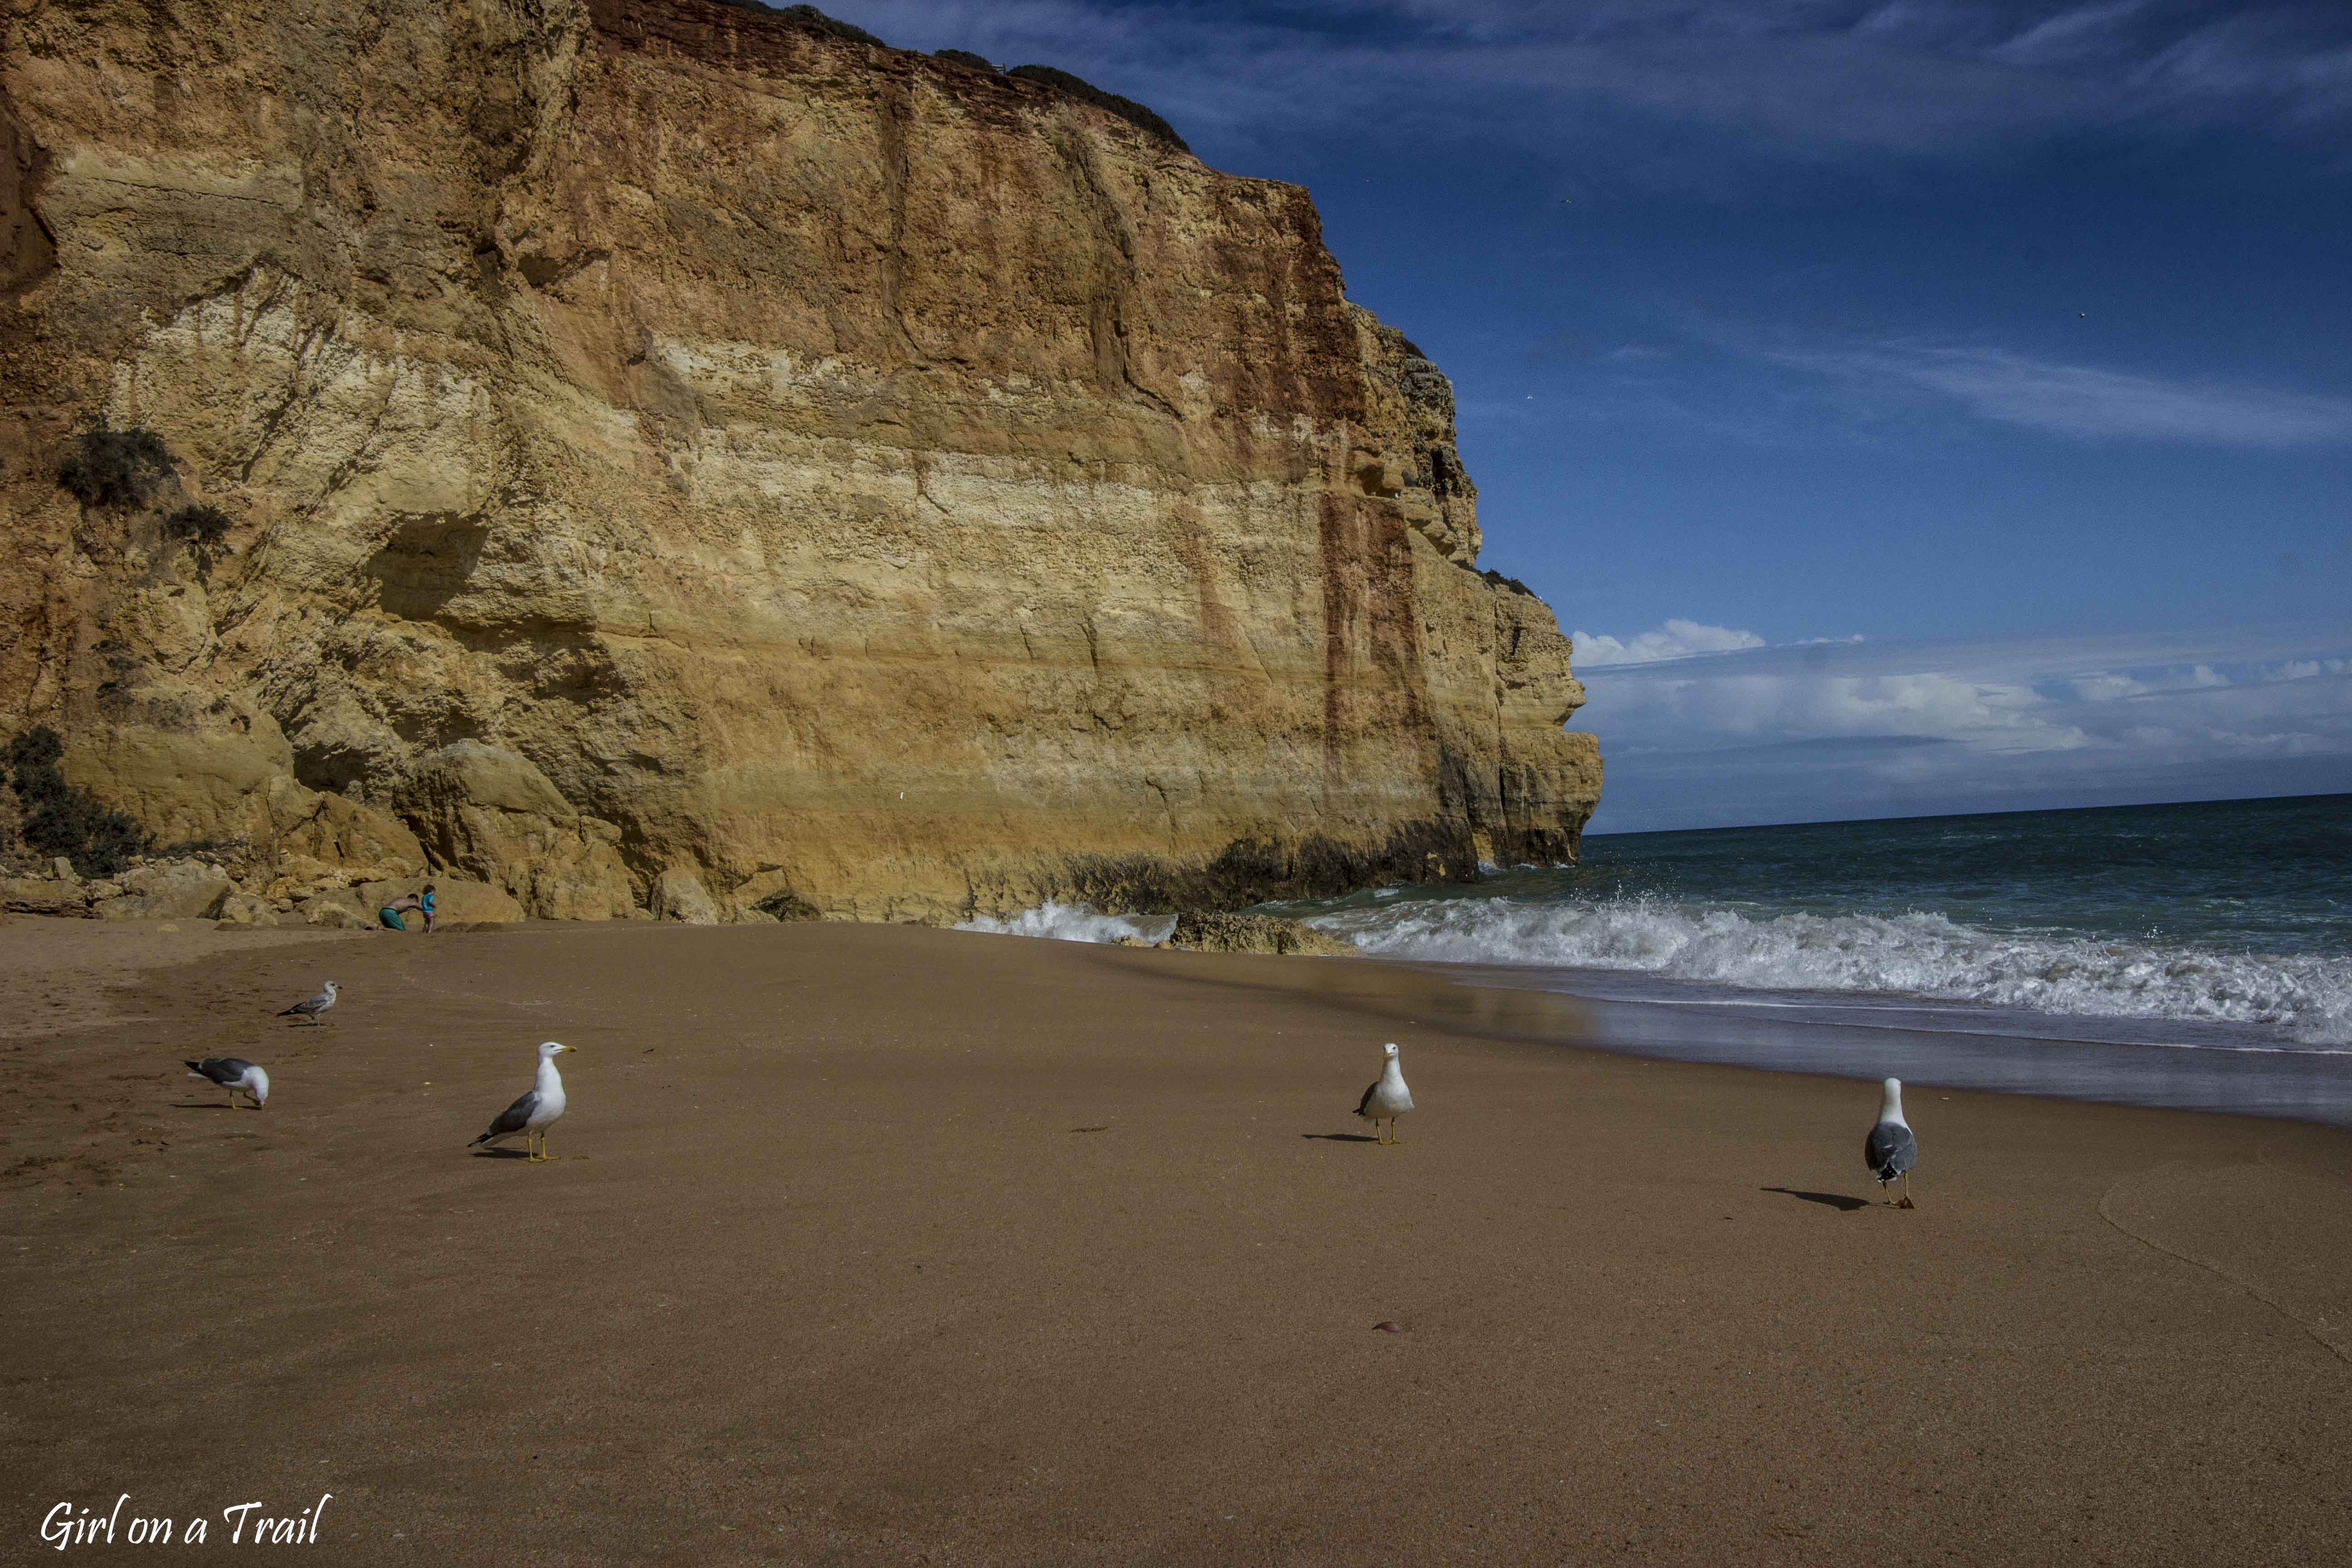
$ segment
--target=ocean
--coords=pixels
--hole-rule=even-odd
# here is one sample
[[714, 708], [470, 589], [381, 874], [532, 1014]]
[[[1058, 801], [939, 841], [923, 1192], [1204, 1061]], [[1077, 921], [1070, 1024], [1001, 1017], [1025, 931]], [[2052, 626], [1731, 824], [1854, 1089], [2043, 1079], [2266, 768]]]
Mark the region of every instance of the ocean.
[[[1370, 956], [1444, 970], [1464, 984], [1552, 992], [1588, 1000], [1607, 1047], [1652, 1056], [2321, 1121], [2352, 1126], [2352, 795], [2340, 795], [1587, 837], [1579, 866], [1491, 868], [1476, 885], [1409, 885], [1265, 908], [1350, 940]], [[1154, 922], [1051, 907], [989, 928], [1104, 941]]]

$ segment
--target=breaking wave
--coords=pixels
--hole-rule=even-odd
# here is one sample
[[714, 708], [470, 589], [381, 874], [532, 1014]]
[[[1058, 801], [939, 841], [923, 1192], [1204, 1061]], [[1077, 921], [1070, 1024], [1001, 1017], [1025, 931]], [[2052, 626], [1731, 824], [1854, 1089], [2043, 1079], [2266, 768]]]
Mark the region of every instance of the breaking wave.
[[1742, 988], [1882, 994], [2013, 1007], [2056, 1015], [2266, 1026], [2306, 1045], [2352, 1045], [2352, 958], [2313, 954], [2276, 955], [2055, 934], [2002, 933], [1973, 929], [1935, 913], [1750, 915], [1646, 895], [1528, 903], [1502, 899], [1417, 900], [1311, 916], [1307, 924], [1351, 941], [1370, 955], [1423, 961], [1600, 969]]
[[1175, 916], [1153, 917], [1102, 913], [1083, 903], [1066, 904], [1051, 900], [1008, 919], [981, 915], [955, 926], [957, 930], [1067, 941], [1107, 943], [1124, 938], [1139, 939], [1149, 943], [1165, 940], [1174, 929]]

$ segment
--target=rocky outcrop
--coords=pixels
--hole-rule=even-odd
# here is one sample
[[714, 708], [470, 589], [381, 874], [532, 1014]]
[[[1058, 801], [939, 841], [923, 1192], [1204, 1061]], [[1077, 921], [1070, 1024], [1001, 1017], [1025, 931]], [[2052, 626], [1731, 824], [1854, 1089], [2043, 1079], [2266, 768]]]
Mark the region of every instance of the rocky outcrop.
[[[426, 877], [369, 880], [331, 868], [319, 870], [314, 884], [289, 889], [291, 878], [277, 877], [278, 895], [251, 890], [270, 874], [249, 849], [236, 864], [245, 875], [243, 886], [227, 867], [209, 859], [170, 856], [143, 858], [117, 878], [78, 879], [62, 860], [46, 876], [0, 876], [0, 909], [8, 912], [118, 921], [215, 920], [226, 929], [302, 925], [356, 930], [380, 928], [378, 911], [397, 899], [420, 892]], [[518, 922], [525, 918], [523, 907], [502, 888], [438, 872], [435, 876], [439, 928], [449, 929]]]
[[1168, 941], [1174, 946], [1208, 952], [1341, 956], [1359, 956], [1359, 951], [1351, 944], [1292, 920], [1253, 913], [1189, 910], [1181, 913]]
[[[243, 841], [269, 861], [272, 902], [430, 871], [479, 881], [537, 916], [936, 917], [1063, 896], [1136, 909], [1221, 903], [1571, 856], [1601, 784], [1591, 741], [1559, 728], [1581, 697], [1553, 616], [1517, 585], [1479, 572], [1475, 494], [1454, 448], [1451, 386], [1406, 339], [1349, 303], [1304, 190], [1213, 172], [1167, 141], [1054, 89], [701, 0], [377, 0], [355, 14], [236, 0], [90, 0], [9, 11], [0, 43], [0, 726], [47, 721], [67, 737], [66, 775], [136, 815], [160, 842]], [[134, 504], [88, 502], [52, 481], [89, 421], [159, 434], [172, 466]]]
[[235, 884], [221, 868], [207, 863], [187, 860], [134, 868], [119, 879], [121, 896], [107, 899], [95, 905], [103, 919], [213, 919], [218, 916], [226, 900], [236, 891]]
[[662, 873], [656, 889], [655, 911], [657, 917], [689, 924], [719, 924], [720, 910], [698, 876], [685, 867], [671, 867]]
[[396, 808], [417, 830], [432, 863], [502, 888], [542, 918], [597, 920], [629, 917], [638, 912], [629, 871], [618, 850], [622, 829], [574, 810], [541, 770], [518, 753], [467, 739], [436, 750], [414, 763], [394, 793]]

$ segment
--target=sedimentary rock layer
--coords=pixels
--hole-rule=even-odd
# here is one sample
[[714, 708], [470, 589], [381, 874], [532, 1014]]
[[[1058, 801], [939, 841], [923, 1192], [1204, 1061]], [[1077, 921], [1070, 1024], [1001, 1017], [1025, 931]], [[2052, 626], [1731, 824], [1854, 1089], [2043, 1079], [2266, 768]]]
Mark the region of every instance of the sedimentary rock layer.
[[[504, 887], [535, 914], [934, 916], [1075, 892], [1128, 904], [1244, 899], [1571, 855], [1601, 783], [1591, 742], [1559, 726], [1581, 697], [1552, 614], [1517, 585], [1478, 572], [1475, 492], [1454, 452], [1451, 385], [1402, 335], [1349, 304], [1304, 189], [1221, 174], [1145, 131], [1045, 85], [807, 30], [765, 12], [689, 0], [327, 5], [236, 0], [14, 2], [0, 50], [0, 723], [50, 722], [68, 738], [67, 771], [170, 839], [247, 838], [330, 867], [448, 868]], [[159, 433], [174, 466], [139, 505], [88, 504], [55, 480], [90, 421]], [[218, 508], [228, 531], [207, 543], [184, 521], [189, 506]]]

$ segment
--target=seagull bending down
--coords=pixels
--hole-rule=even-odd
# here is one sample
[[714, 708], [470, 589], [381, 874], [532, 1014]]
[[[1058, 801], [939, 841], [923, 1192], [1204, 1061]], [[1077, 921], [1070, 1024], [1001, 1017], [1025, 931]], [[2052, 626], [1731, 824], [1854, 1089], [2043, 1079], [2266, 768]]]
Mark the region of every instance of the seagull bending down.
[[549, 1040], [538, 1047], [539, 1061], [535, 1087], [501, 1112], [469, 1147], [498, 1142], [519, 1132], [526, 1135], [529, 1161], [539, 1163], [550, 1159], [545, 1147], [545, 1129], [563, 1115], [566, 1106], [566, 1094], [553, 1058], [558, 1055], [576, 1048]]
[[306, 1019], [314, 1026], [320, 1022], [320, 1016], [336, 1005], [338, 988], [337, 982], [324, 981], [321, 992], [299, 1002], [280, 1012], [277, 1016], [289, 1016]]
[[1397, 1044], [1391, 1043], [1384, 1045], [1384, 1064], [1380, 1077], [1364, 1092], [1355, 1113], [1377, 1126], [1384, 1121], [1388, 1126], [1378, 1141], [1386, 1145], [1402, 1142], [1396, 1134], [1396, 1118], [1413, 1109], [1413, 1103], [1402, 1072]]
[[188, 1076], [205, 1079], [229, 1091], [229, 1107], [236, 1110], [240, 1090], [251, 1098], [257, 1110], [265, 1106], [270, 1091], [268, 1073], [257, 1065], [243, 1058], [229, 1057], [188, 1060], [184, 1063], [190, 1070]]
[[1908, 1176], [1918, 1157], [1917, 1144], [1902, 1111], [1900, 1079], [1889, 1077], [1883, 1081], [1884, 1097], [1879, 1119], [1869, 1132], [1865, 1144], [1865, 1161], [1883, 1189], [1899, 1176], [1903, 1184], [1903, 1196], [1895, 1205], [1907, 1209], [1916, 1207], [1910, 1194]]

